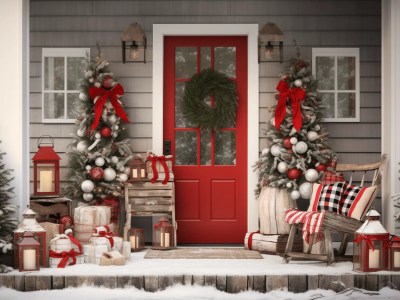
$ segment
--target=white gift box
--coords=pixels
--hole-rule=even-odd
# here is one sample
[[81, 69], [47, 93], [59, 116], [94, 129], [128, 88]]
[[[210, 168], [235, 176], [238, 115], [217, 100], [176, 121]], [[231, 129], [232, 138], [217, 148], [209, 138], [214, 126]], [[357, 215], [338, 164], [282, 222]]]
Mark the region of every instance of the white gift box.
[[[58, 266], [58, 265], [63, 258], [54, 258], [50, 257], [49, 260], [49, 264], [50, 268], [57, 268]], [[76, 264], [83, 264], [84, 262], [84, 255], [76, 255]], [[70, 265], [73, 261], [74, 260], [70, 257], [67, 262], [66, 266]]]
[[111, 214], [111, 208], [107, 206], [80, 206], [74, 209], [74, 230], [76, 238], [83, 243], [87, 243], [91, 237], [94, 229], [98, 227], [110, 224]]
[[88, 244], [83, 246], [83, 251], [84, 255], [85, 263], [98, 264], [100, 263], [100, 259], [103, 254], [103, 253], [108, 251], [108, 249], [107, 245], [96, 245]]
[[113, 236], [112, 238], [114, 243], [113, 247], [111, 247], [111, 243], [108, 237], [94, 237], [92, 236], [89, 241], [90, 244], [95, 245], [106, 245], [108, 250], [106, 251], [114, 251], [114, 250], [118, 251], [122, 253], [122, 250], [123, 240], [121, 237], [117, 237]]

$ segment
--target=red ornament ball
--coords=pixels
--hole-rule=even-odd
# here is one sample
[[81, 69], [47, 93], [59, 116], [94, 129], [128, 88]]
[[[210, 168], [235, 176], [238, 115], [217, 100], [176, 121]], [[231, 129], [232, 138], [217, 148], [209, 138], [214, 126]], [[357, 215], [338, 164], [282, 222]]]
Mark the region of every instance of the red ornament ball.
[[335, 160], [331, 160], [325, 165], [330, 168], [336, 169], [337, 161]]
[[291, 138], [289, 137], [285, 137], [283, 141], [283, 146], [287, 149], [291, 149], [292, 147], [292, 145], [290, 141]]
[[100, 167], [95, 167], [90, 170], [90, 176], [92, 180], [98, 181], [103, 179], [104, 174], [104, 170]]
[[65, 229], [66, 229], [70, 228], [73, 224], [73, 220], [72, 217], [68, 215], [65, 215], [60, 218], [59, 223], [64, 225]]
[[319, 164], [319, 165], [315, 167], [315, 169], [319, 174], [319, 172], [326, 171], [327, 167], [327, 166], [323, 164]]
[[292, 168], [288, 170], [287, 174], [288, 178], [292, 180], [296, 180], [296, 179], [300, 178], [301, 174], [301, 170], [300, 170], [296, 168]]
[[100, 132], [101, 136], [105, 138], [109, 138], [112, 134], [112, 131], [110, 127], [106, 126], [105, 126], [101, 128]]
[[307, 67], [308, 64], [304, 61], [300, 60], [298, 60], [295, 64], [296, 71], [298, 71], [305, 67]]
[[114, 79], [110, 76], [105, 76], [102, 81], [102, 86], [106, 89], [111, 89], [113, 87]]

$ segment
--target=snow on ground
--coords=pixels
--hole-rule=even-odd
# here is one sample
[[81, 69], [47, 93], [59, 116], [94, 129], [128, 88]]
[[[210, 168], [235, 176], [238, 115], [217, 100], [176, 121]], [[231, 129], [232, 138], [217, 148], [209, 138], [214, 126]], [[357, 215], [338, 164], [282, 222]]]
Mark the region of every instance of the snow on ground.
[[[282, 263], [282, 257], [274, 255], [263, 255], [263, 259], [161, 259], [144, 259], [146, 252], [140, 252], [132, 253], [131, 260], [127, 260], [126, 266], [100, 266], [92, 264], [85, 264], [69, 266], [64, 269], [50, 268], [41, 268], [40, 271], [26, 273], [45, 275], [85, 275], [92, 276], [141, 275], [139, 276], [152, 275], [256, 275], [269, 275], [306, 274], [310, 275], [317, 274], [343, 274], [356, 273], [352, 271], [353, 267], [352, 262], [342, 262], [327, 266], [325, 262], [305, 261], [297, 261], [286, 264]], [[14, 270], [11, 275], [21, 274], [17, 270]], [[382, 274], [390, 274], [391, 272], [385, 271], [381, 271]]]
[[213, 287], [187, 286], [178, 285], [168, 288], [165, 290], [153, 293], [134, 288], [118, 289], [113, 289], [89, 287], [71, 288], [60, 290], [55, 290], [28, 292], [20, 292], [10, 289], [4, 288], [0, 288], [0, 298], [3, 300], [55, 300], [79, 299], [90, 300], [143, 300], [184, 300], [188, 299], [195, 300], [262, 300], [283, 299], [288, 300], [313, 299], [334, 300], [373, 299], [386, 299], [391, 300], [400, 299], [400, 291], [392, 290], [388, 288], [382, 289], [378, 295], [368, 295], [361, 292], [353, 292], [350, 296], [349, 293], [340, 295], [328, 290], [312, 290], [302, 294], [296, 294], [286, 291], [274, 291], [264, 294], [258, 292], [250, 291], [234, 294], [229, 294], [218, 290]]

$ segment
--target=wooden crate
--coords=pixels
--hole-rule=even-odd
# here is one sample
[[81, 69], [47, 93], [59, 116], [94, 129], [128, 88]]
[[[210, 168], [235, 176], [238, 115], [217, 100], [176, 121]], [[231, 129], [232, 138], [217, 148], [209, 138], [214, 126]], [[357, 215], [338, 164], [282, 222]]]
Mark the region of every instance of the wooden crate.
[[32, 199], [31, 197], [30, 202], [30, 208], [37, 213], [37, 218], [38, 222], [56, 221], [55, 217], [58, 213], [61, 216], [67, 215], [72, 216], [72, 200], [67, 198], [38, 198]]
[[172, 180], [165, 184], [165, 185], [159, 182], [153, 184], [150, 182], [143, 182], [125, 183], [125, 201], [126, 221], [124, 229], [124, 239], [128, 240], [128, 232], [131, 227], [131, 216], [166, 216], [174, 226], [175, 230], [174, 237], [176, 247], [176, 230], [177, 226], [175, 218], [175, 196], [174, 183]]

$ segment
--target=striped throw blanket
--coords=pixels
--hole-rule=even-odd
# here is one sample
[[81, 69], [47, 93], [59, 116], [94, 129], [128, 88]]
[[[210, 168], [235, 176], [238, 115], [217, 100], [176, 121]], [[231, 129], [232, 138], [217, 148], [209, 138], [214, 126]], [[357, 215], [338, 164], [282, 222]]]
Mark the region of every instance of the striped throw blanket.
[[313, 241], [312, 237], [315, 235], [314, 243], [320, 241], [324, 236], [321, 230], [322, 223], [324, 218], [324, 212], [314, 212], [302, 211], [295, 209], [291, 208], [286, 210], [285, 215], [285, 219], [287, 223], [292, 225], [303, 223], [302, 233], [303, 231], [303, 240], [309, 243]]

